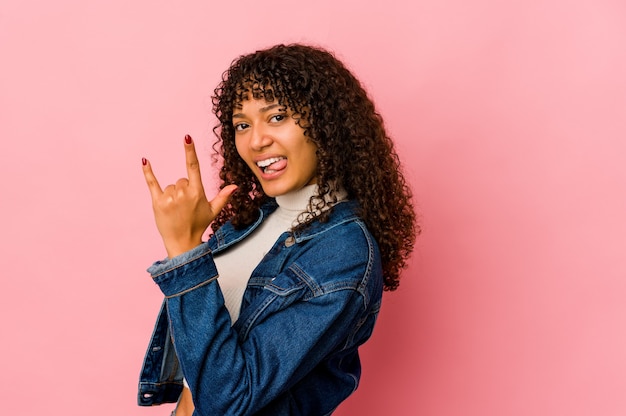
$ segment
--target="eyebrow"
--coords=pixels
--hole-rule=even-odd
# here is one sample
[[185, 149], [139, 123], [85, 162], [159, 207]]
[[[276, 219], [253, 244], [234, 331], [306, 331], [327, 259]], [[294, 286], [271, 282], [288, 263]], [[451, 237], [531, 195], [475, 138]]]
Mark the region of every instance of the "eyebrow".
[[[277, 107], [283, 107], [282, 105], [278, 103], [275, 103], [259, 109], [260, 114], [261, 113], [265, 113]], [[245, 117], [243, 113], [236, 113], [232, 115], [232, 118], [241, 118]]]

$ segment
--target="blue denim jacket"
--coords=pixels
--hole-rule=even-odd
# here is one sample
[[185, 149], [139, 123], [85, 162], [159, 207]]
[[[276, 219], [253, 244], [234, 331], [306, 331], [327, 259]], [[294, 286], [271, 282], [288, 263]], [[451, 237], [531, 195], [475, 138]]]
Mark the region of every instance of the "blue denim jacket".
[[264, 205], [259, 221], [244, 230], [235, 230], [229, 222], [215, 232], [208, 242], [183, 255], [155, 264], [148, 269], [165, 296], [146, 355], [140, 377], [138, 405], [147, 406], [176, 401], [182, 389], [183, 372], [190, 387], [196, 408], [194, 415], [328, 415], [357, 388], [361, 372], [357, 348], [370, 337], [380, 308], [383, 284], [380, 254], [376, 243], [364, 224], [355, 213], [356, 203], [348, 201], [336, 205], [327, 223], [316, 222], [300, 233], [283, 233], [251, 275], [243, 299], [239, 318], [232, 327], [217, 280], [218, 274], [212, 256], [233, 247], [248, 235], [276, 208], [275, 204]]

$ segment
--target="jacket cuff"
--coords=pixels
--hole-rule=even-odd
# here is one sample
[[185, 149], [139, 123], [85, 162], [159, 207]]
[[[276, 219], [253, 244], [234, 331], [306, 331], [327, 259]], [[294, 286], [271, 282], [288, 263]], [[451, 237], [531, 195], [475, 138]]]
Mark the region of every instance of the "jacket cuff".
[[217, 279], [218, 275], [217, 270], [207, 243], [203, 243], [195, 248], [171, 259], [167, 258], [156, 262], [151, 266], [147, 270], [166, 297], [177, 296]]

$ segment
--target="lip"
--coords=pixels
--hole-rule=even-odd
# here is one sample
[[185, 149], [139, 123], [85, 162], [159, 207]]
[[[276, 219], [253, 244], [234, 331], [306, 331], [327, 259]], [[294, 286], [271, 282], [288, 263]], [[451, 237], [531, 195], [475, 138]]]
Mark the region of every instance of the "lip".
[[258, 162], [273, 158], [282, 158], [280, 159], [288, 160], [285, 155], [271, 154], [266, 154], [268, 155], [258, 156], [253, 159], [254, 164], [257, 171], [257, 175], [261, 180], [266, 181], [270, 181], [275, 179], [283, 175], [287, 168], [288, 164], [282, 169], [278, 171], [267, 173], [261, 168], [257, 164]]
[[257, 156], [253, 158], [253, 163], [254, 161], [255, 165], [259, 162], [262, 161], [272, 158], [286, 158], [286, 156], [278, 154], [265, 154], [267, 155]]
[[285, 170], [284, 169], [280, 171], [273, 172], [268, 174], [259, 169], [259, 173], [258, 175], [261, 180], [265, 181], [269, 181], [274, 180], [283, 175]]

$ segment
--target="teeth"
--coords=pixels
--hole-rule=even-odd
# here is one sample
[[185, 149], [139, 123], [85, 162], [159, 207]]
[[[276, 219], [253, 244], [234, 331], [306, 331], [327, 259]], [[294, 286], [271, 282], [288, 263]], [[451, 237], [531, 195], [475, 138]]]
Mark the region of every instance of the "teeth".
[[285, 158], [283, 157], [273, 157], [275, 158], [271, 158], [257, 162], [256, 164], [261, 168], [265, 168], [276, 162], [277, 162], [281, 160]]

